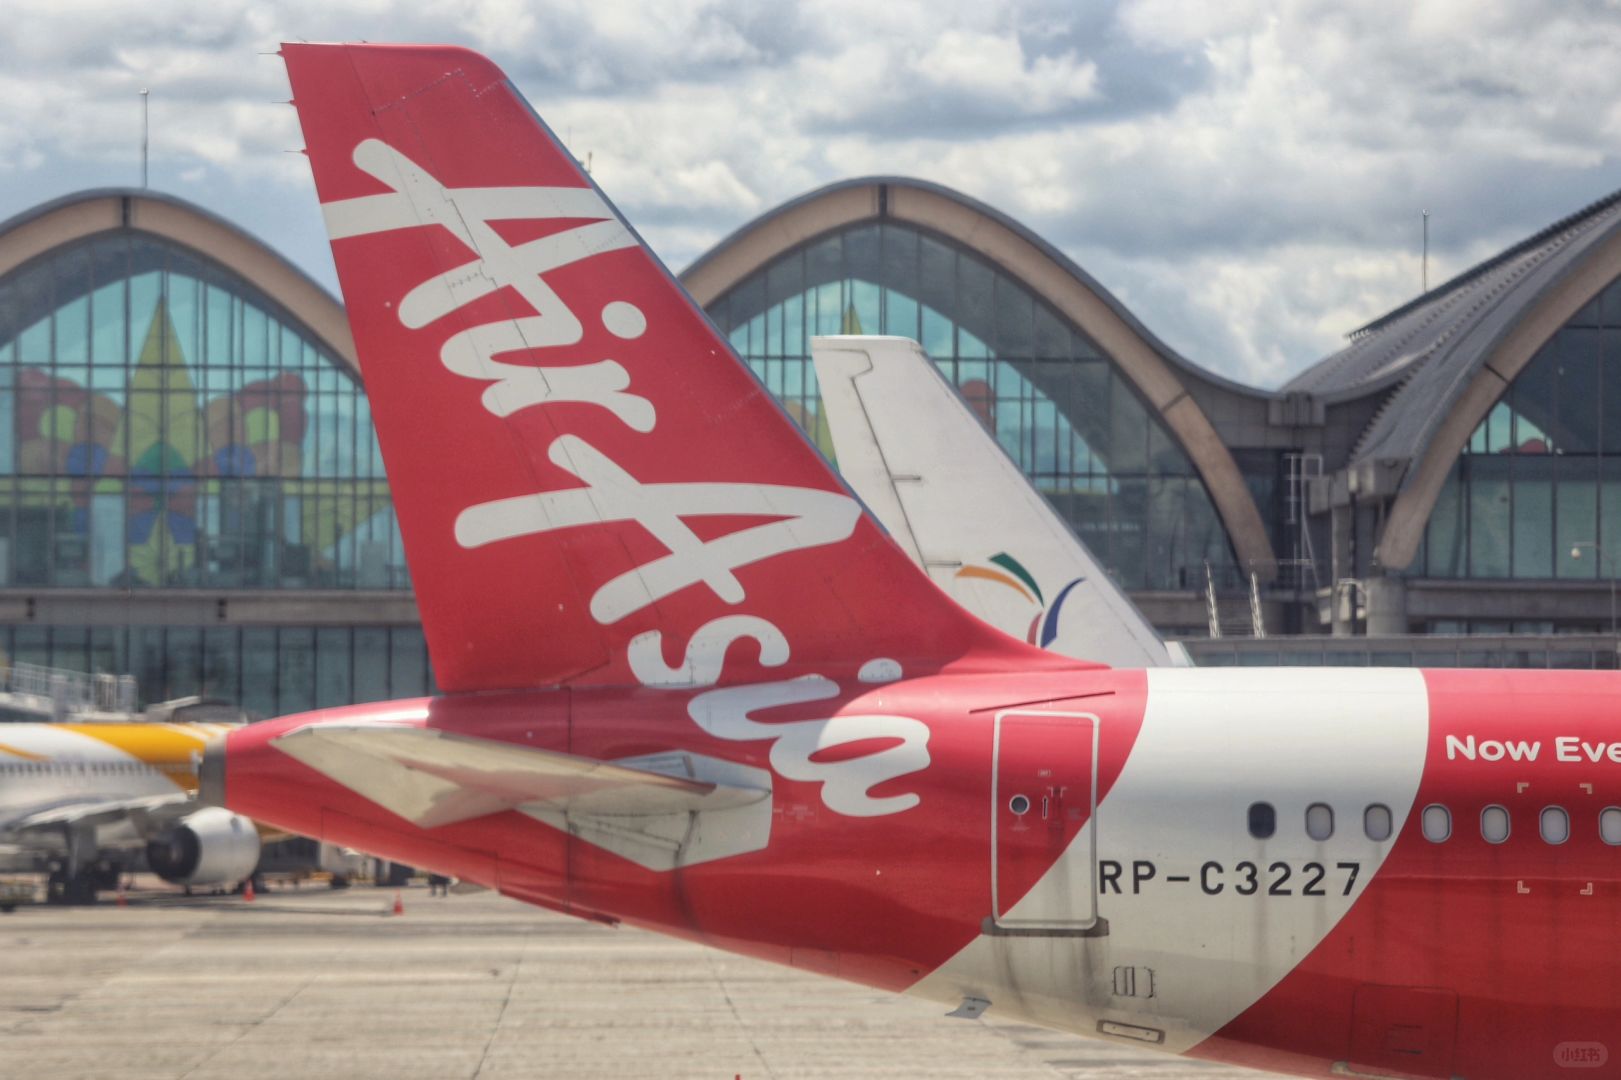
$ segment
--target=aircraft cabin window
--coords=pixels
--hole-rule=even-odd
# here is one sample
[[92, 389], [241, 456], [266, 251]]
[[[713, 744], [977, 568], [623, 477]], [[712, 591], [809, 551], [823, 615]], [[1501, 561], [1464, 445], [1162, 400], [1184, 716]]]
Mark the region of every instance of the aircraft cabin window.
[[1539, 821], [1541, 836], [1546, 843], [1553, 845], [1564, 844], [1570, 837], [1570, 823], [1568, 814], [1562, 807], [1550, 806], [1542, 810]]
[[1510, 819], [1507, 809], [1499, 805], [1489, 805], [1481, 812], [1481, 827], [1482, 835], [1489, 843], [1500, 844], [1506, 841], [1510, 834]]
[[1274, 808], [1270, 803], [1258, 802], [1250, 806], [1248, 812], [1248, 826], [1250, 834], [1257, 839], [1268, 839], [1274, 835], [1276, 828], [1276, 813]]
[[1424, 809], [1422, 816], [1422, 830], [1426, 839], [1434, 843], [1440, 843], [1449, 839], [1452, 831], [1451, 813], [1447, 807], [1437, 804], [1432, 804]]
[[1601, 812], [1599, 820], [1601, 837], [1605, 843], [1614, 846], [1621, 846], [1621, 807], [1608, 807]]
[[1333, 811], [1327, 804], [1315, 803], [1307, 808], [1305, 820], [1307, 834], [1313, 841], [1326, 841], [1332, 837], [1334, 829]]
[[1389, 807], [1379, 804], [1371, 804], [1364, 811], [1364, 830], [1368, 839], [1377, 842], [1388, 840], [1393, 833], [1393, 817]]

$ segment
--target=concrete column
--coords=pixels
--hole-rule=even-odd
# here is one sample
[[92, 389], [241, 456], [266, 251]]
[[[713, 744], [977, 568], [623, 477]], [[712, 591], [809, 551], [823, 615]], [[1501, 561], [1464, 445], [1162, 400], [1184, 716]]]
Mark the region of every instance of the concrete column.
[[1331, 635], [1337, 637], [1355, 636], [1356, 630], [1356, 610], [1361, 600], [1360, 589], [1351, 580], [1355, 573], [1352, 555], [1352, 508], [1343, 502], [1330, 507], [1330, 582], [1332, 586], [1330, 621]]
[[1331, 592], [1330, 605], [1330, 632], [1332, 637], [1351, 637], [1356, 635], [1357, 624], [1356, 613], [1362, 599], [1360, 584], [1350, 579], [1342, 579], [1336, 582]]
[[1341, 503], [1330, 508], [1330, 531], [1331, 557], [1330, 568], [1331, 578], [1336, 581], [1356, 576], [1353, 552], [1353, 514], [1351, 505]]
[[1397, 577], [1371, 577], [1366, 581], [1367, 631], [1369, 636], [1402, 635], [1409, 633], [1406, 603], [1405, 581]]

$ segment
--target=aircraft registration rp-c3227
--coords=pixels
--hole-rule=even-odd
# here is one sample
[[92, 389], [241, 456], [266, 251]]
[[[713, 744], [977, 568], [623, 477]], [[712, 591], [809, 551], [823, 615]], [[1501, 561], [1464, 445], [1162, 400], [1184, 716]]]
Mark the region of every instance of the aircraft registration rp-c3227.
[[283, 49], [400, 519], [442, 696], [289, 716], [235, 731], [205, 755], [203, 787], [229, 807], [264, 822], [471, 880], [550, 909], [653, 929], [854, 981], [1136, 1045], [1300, 1074], [1526, 1079], [1621, 1067], [1621, 808], [1621, 677], [1596, 673], [1110, 669], [1053, 655], [1004, 635], [961, 611], [889, 540], [497, 68], [476, 54], [444, 47], [286, 45]]

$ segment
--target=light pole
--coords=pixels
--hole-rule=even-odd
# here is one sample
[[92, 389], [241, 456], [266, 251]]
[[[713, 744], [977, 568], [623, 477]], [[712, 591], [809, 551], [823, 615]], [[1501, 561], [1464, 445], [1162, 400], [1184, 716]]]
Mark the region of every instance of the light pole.
[[1616, 581], [1612, 568], [1606, 569], [1607, 556], [1595, 541], [1578, 541], [1571, 546], [1571, 559], [1581, 559], [1583, 549], [1592, 549], [1598, 556], [1600, 573], [1609, 577], [1610, 593], [1610, 612], [1611, 634], [1615, 635], [1617, 631]]
[[143, 87], [140, 91], [142, 107], [141, 171], [141, 186], [144, 190], [148, 185], [148, 135], [149, 127], [148, 123], [149, 109], [149, 89]]

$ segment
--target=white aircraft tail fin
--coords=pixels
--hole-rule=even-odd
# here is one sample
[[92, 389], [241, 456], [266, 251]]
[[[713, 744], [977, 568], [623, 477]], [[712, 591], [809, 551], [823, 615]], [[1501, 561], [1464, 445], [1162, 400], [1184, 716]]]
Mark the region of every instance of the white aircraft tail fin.
[[833, 336], [813, 338], [812, 352], [838, 462], [845, 479], [901, 545], [942, 588], [970, 612], [1020, 638], [1067, 656], [1103, 662], [1118, 667], [1181, 666], [1148, 622], [1001, 447], [914, 341], [899, 337]]

